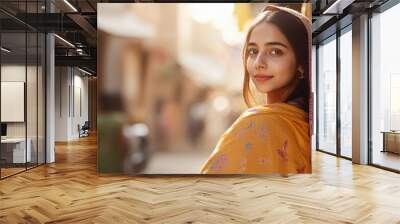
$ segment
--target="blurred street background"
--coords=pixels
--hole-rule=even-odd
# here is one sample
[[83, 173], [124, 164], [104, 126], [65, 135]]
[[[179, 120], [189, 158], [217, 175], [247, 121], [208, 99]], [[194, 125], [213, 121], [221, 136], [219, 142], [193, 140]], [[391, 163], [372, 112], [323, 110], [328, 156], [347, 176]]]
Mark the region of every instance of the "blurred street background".
[[[115, 150], [120, 150], [121, 163], [126, 171], [135, 160], [133, 153], [139, 147], [146, 147], [148, 160], [140, 172], [158, 174], [165, 173], [196, 174], [211, 153], [223, 133], [246, 108], [242, 97], [243, 65], [241, 52], [247, 28], [250, 22], [267, 5], [263, 3], [245, 4], [234, 3], [208, 4], [201, 3], [185, 4], [104, 4], [98, 4], [98, 59], [99, 129], [107, 129], [106, 133], [99, 131], [99, 146], [104, 148], [99, 150], [99, 163], [105, 162], [107, 147], [111, 147]], [[295, 9], [311, 17], [311, 4], [286, 4], [283, 5]], [[132, 141], [134, 134], [145, 136], [145, 144], [141, 145]], [[134, 124], [144, 124], [134, 128]]]

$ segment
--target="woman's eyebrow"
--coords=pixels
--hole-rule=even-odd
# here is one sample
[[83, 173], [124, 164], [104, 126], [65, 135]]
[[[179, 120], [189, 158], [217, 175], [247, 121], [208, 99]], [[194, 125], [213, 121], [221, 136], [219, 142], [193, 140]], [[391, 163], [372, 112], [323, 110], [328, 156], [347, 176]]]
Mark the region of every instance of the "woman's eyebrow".
[[[267, 42], [263, 45], [267, 46], [272, 45], [277, 45], [281, 46], [285, 48], [288, 48], [288, 46], [280, 42]], [[252, 42], [250, 42], [249, 41], [248, 46], [256, 46], [256, 44]]]
[[269, 46], [267, 45], [278, 45], [283, 47], [288, 48], [288, 46], [280, 42], [268, 42], [263, 45]]

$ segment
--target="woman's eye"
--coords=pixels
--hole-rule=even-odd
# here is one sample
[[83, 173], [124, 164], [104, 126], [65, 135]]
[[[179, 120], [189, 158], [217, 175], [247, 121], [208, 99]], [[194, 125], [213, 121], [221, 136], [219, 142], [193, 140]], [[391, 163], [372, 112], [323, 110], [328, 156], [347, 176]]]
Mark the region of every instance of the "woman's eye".
[[248, 53], [249, 55], [253, 55], [257, 54], [257, 50], [253, 48], [249, 49], [248, 48]]
[[270, 51], [270, 55], [275, 56], [279, 56], [283, 54], [282, 50], [278, 49], [273, 49]]

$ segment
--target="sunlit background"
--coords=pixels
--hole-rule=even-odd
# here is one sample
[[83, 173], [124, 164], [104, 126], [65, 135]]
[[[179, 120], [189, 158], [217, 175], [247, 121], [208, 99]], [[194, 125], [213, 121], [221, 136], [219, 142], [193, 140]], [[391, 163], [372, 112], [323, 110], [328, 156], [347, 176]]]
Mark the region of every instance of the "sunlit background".
[[[98, 71], [99, 115], [98, 119], [99, 139], [98, 170], [104, 172], [115, 172], [121, 169], [129, 173], [161, 174], [168, 173], [192, 174], [199, 173], [201, 165], [205, 162], [223, 133], [246, 108], [242, 96], [243, 69], [241, 51], [246, 31], [250, 21], [267, 5], [263, 3], [253, 4], [226, 3], [216, 4], [192, 3], [194, 4], [98, 4]], [[302, 4], [289, 4], [284, 5], [296, 9], [311, 18], [311, 5], [306, 3]]]

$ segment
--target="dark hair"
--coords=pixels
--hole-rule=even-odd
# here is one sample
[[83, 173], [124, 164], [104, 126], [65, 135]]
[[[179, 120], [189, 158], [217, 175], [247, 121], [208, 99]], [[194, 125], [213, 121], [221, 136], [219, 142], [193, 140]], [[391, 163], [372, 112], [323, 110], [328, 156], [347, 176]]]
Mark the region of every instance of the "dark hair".
[[[309, 78], [310, 74], [309, 57], [310, 51], [308, 31], [301, 19], [291, 13], [282, 10], [272, 11], [267, 10], [261, 13], [254, 21], [251, 25], [247, 34], [243, 50], [243, 59], [245, 66], [247, 59], [248, 55], [246, 49], [252, 31], [259, 23], [267, 22], [276, 26], [284, 35], [287, 39], [294, 50], [297, 64], [301, 66], [304, 70], [304, 74], [303, 78], [299, 80], [298, 84], [295, 89], [286, 100], [285, 102], [289, 102], [299, 98], [303, 98], [303, 108], [307, 113], [308, 111], [310, 88]], [[254, 98], [250, 91], [249, 83], [249, 73], [244, 65], [245, 75], [244, 77], [243, 94], [245, 101], [248, 106], [253, 106]]]

